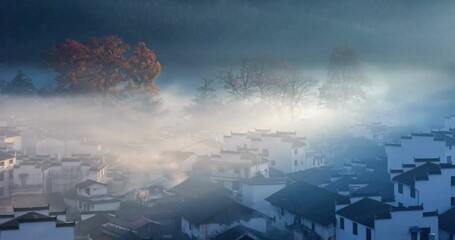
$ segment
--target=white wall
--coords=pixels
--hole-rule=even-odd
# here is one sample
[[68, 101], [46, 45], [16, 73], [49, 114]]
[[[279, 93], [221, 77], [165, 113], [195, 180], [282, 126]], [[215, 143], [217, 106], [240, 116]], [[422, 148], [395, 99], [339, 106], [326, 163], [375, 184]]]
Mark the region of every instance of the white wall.
[[[424, 228], [429, 227], [431, 228], [431, 232], [436, 234], [436, 239], [438, 239], [438, 216], [423, 217], [423, 211], [419, 210], [412, 211], [407, 211], [391, 212], [391, 219], [375, 219], [374, 224], [374, 229], [371, 229], [371, 240], [381, 240], [385, 239], [390, 240], [396, 240], [411, 239], [410, 228], [413, 227], [419, 227]], [[367, 226], [357, 223], [358, 227], [357, 226], [358, 235], [353, 235], [353, 223], [350, 219], [344, 218], [344, 230], [340, 228], [340, 217], [342, 216], [337, 215], [337, 223], [336, 232], [337, 240], [365, 240], [366, 236]]]
[[65, 155], [65, 146], [64, 142], [61, 141], [56, 139], [50, 138], [46, 138], [36, 143], [36, 154], [39, 155], [49, 155], [53, 156], [57, 154], [64, 155]]
[[387, 154], [388, 160], [388, 169], [402, 169], [402, 163], [411, 164], [415, 163], [413, 158], [435, 158], [440, 157], [442, 162], [446, 162], [446, 146], [445, 141], [434, 141], [432, 136], [412, 136], [411, 140], [406, 138], [401, 139], [401, 146], [392, 146], [386, 145], [385, 149]]
[[426, 217], [422, 217], [422, 211], [401, 211], [399, 212], [392, 212], [392, 220], [384, 219], [375, 220], [375, 239], [377, 240], [388, 239], [392, 240], [411, 239], [411, 235], [409, 231], [410, 227], [417, 226], [422, 228], [431, 227], [431, 232], [436, 234], [436, 239], [438, 239], [438, 216]]
[[20, 223], [20, 230], [14, 230], [0, 231], [0, 240], [35, 240], [39, 239], [54, 240], [74, 240], [74, 227], [56, 227], [56, 223], [53, 221], [50, 222], [42, 222], [24, 223]]
[[286, 186], [285, 183], [270, 184], [264, 185], [252, 185], [245, 183], [240, 184], [241, 200], [242, 204], [265, 214], [267, 214], [270, 208], [270, 204], [266, 201], [264, 199], [276, 192], [280, 190]]
[[455, 188], [451, 186], [451, 176], [455, 176], [455, 169], [450, 168], [448, 169], [441, 169], [441, 175], [429, 175], [429, 180], [416, 181], [415, 184], [415, 198], [410, 197], [410, 191], [411, 191], [409, 186], [403, 185], [403, 195], [398, 192], [398, 183], [394, 183], [394, 191], [395, 197], [397, 204], [401, 203], [405, 206], [413, 206], [423, 204], [425, 211], [433, 211], [438, 210], [439, 212], [443, 212], [447, 210], [451, 207], [451, 197], [455, 196], [453, 188]]

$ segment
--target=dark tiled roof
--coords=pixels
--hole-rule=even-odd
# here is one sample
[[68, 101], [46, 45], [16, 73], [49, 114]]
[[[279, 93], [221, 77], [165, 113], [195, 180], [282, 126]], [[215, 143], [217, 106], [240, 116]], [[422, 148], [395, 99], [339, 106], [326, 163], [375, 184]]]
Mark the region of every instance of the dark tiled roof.
[[243, 183], [249, 185], [261, 185], [278, 184], [284, 184], [288, 182], [288, 179], [283, 177], [279, 178], [261, 178], [257, 177], [259, 178], [252, 178], [241, 181], [241, 183]]
[[301, 183], [294, 183], [269, 196], [269, 197], [265, 200], [278, 207], [283, 208], [294, 214], [304, 217], [324, 225], [329, 225], [335, 221], [335, 204], [348, 201], [348, 199], [340, 195], [329, 192], [326, 190], [303, 182]]
[[382, 199], [393, 199], [394, 197], [394, 187], [393, 183], [388, 183], [376, 181], [370, 183], [366, 186], [355, 191], [350, 195], [354, 197], [361, 196], [373, 196], [371, 195], [381, 196]]
[[441, 173], [440, 165], [429, 162], [426, 163], [421, 165], [415, 168], [396, 176], [393, 179], [394, 181], [405, 184], [410, 186], [414, 186], [415, 181], [418, 180], [423, 180], [428, 179], [428, 175], [442, 174]]
[[338, 193], [340, 191], [349, 191], [349, 185], [352, 179], [348, 177], [341, 177], [341, 178], [333, 182], [332, 182], [325, 186], [323, 188], [330, 192], [334, 193]]
[[224, 195], [217, 192], [209, 192], [197, 198], [191, 200], [181, 206], [180, 210], [181, 216], [188, 220], [193, 224], [198, 225], [209, 222], [212, 223], [218, 223], [229, 224], [237, 220], [244, 219], [245, 216], [252, 216], [255, 212], [255, 211], [243, 205]]
[[[265, 234], [249, 228], [242, 225], [238, 225], [213, 238], [213, 240], [217, 240], [238, 239], [248, 239], [261, 240], [265, 240], [270, 239], [265, 236]], [[243, 238], [245, 237], [250, 237], [251, 238]], [[254, 236], [252, 237], [249, 236]]]
[[285, 177], [286, 175], [285, 173], [273, 167], [269, 167], [269, 175], [271, 178], [276, 177], [274, 178], [279, 177]]
[[181, 162], [189, 157], [194, 154], [193, 152], [177, 151], [163, 151], [160, 156], [165, 159], [168, 160]]
[[368, 198], [364, 198], [348, 206], [337, 211], [337, 214], [341, 216], [349, 219], [353, 221], [369, 227], [374, 229], [374, 220], [377, 218], [391, 218], [390, 212], [393, 206], [384, 203]]
[[75, 227], [75, 236], [86, 236], [94, 232], [96, 232], [100, 231], [101, 226], [104, 224], [109, 222], [109, 220], [106, 214], [102, 213], [94, 216], [83, 221], [77, 223]]
[[437, 158], [414, 158], [414, 162], [440, 162], [440, 158], [439, 157]]
[[14, 158], [14, 156], [4, 152], [0, 151], [0, 161], [8, 160], [9, 159]]
[[97, 184], [103, 185], [106, 186], [106, 184], [102, 183], [89, 179], [88, 179], [84, 181], [75, 185], [75, 188], [85, 188], [92, 185]]
[[297, 182], [303, 182], [315, 185], [317, 186], [324, 183], [331, 182], [331, 173], [332, 173], [331, 169], [323, 167], [319, 168], [313, 168], [301, 171], [299, 171], [287, 174], [288, 177]]
[[450, 233], [455, 234], [455, 207], [454, 207], [439, 215], [439, 228], [445, 231]]
[[222, 187], [208, 181], [196, 178], [189, 178], [187, 179], [181, 183], [170, 189], [168, 190], [171, 192], [186, 198], [192, 198], [200, 196], [210, 191], [215, 190], [220, 190], [223, 188]]
[[49, 209], [49, 214], [61, 214], [66, 212], [66, 208], [65, 203], [63, 197], [61, 193], [41, 193], [37, 194], [31, 194], [13, 195], [10, 200], [12, 205], [13, 205], [15, 210], [24, 211], [29, 211], [45, 209]]
[[19, 229], [20, 222], [21, 223], [42, 222], [53, 221], [57, 222], [56, 223], [56, 227], [74, 226], [74, 222], [68, 223], [63, 222], [56, 220], [58, 219], [54, 216], [55, 217], [45, 215], [35, 212], [29, 212], [25, 214], [10, 220], [4, 223], [0, 224], [0, 230], [15, 230]]

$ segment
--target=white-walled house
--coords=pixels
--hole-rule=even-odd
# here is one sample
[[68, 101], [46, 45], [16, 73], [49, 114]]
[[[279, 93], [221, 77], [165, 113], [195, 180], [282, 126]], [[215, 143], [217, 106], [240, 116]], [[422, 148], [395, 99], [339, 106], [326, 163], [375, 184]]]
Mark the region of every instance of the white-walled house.
[[403, 207], [397, 207], [369, 198], [364, 198], [337, 211], [336, 239], [339, 240], [401, 240], [405, 239], [416, 240], [430, 240], [430, 234], [434, 234], [434, 239], [438, 239], [438, 212], [424, 212], [423, 206]]
[[222, 194], [215, 192], [209, 192], [186, 203], [182, 208], [181, 212], [182, 216], [181, 223], [181, 230], [184, 236], [190, 239], [208, 239], [213, 238], [221, 234], [234, 227], [241, 225], [263, 233], [267, 233], [267, 223], [268, 219], [254, 210], [239, 203]]
[[1, 146], [5, 146], [10, 150], [18, 151], [22, 150], [22, 138], [20, 132], [15, 130], [14, 128], [0, 128], [0, 144]]
[[226, 150], [231, 151], [237, 151], [241, 149], [255, 149], [256, 152], [264, 155], [270, 160], [269, 165], [285, 173], [289, 173], [314, 167], [320, 167], [323, 163], [319, 161], [314, 161], [314, 158], [307, 158], [308, 146], [307, 148], [306, 138], [297, 136], [296, 132], [272, 132], [269, 130], [264, 130], [256, 129], [255, 131], [246, 133], [232, 133], [224, 136], [224, 141]]
[[85, 212], [110, 211], [117, 210], [119, 206], [120, 200], [111, 196], [108, 192], [106, 184], [94, 181], [89, 179], [76, 185], [75, 188], [69, 191], [65, 195], [65, 200], [67, 204], [78, 209], [81, 212]]
[[55, 240], [70, 240], [74, 239], [74, 228], [75, 224], [74, 222], [68, 223], [58, 220], [57, 217], [45, 215], [37, 212], [29, 212], [19, 216], [1, 224], [0, 225], [0, 240], [34, 240], [38, 239]]
[[385, 148], [388, 159], [388, 171], [399, 170], [403, 169], [403, 164], [414, 164], [416, 159], [435, 158], [439, 158], [441, 163], [452, 163], [455, 159], [455, 138], [450, 134], [443, 132], [433, 132], [429, 133], [412, 133], [411, 136], [401, 136], [401, 143], [386, 143]]
[[209, 178], [213, 181], [221, 185], [230, 190], [238, 192], [240, 188], [240, 181], [252, 178], [259, 175], [264, 177], [268, 177], [269, 170], [268, 159], [261, 155], [248, 151], [228, 151], [222, 150], [219, 155], [212, 155], [209, 160], [205, 161], [204, 165], [209, 168]]
[[13, 183], [10, 187], [10, 194], [14, 195], [18, 194], [35, 193], [43, 193], [43, 176], [42, 172], [41, 165], [37, 163], [27, 162], [21, 162], [21, 164], [14, 167], [13, 172]]
[[274, 225], [280, 229], [285, 230], [291, 228], [298, 228], [303, 235], [310, 236], [318, 235], [321, 239], [335, 240], [335, 212], [338, 206], [348, 203], [349, 199], [343, 196], [326, 191], [326, 190], [307, 183], [293, 183], [273, 194], [266, 199], [270, 204], [270, 209], [267, 215], [273, 219]]
[[10, 187], [13, 183], [13, 171], [14, 167], [16, 164], [16, 157], [10, 154], [6, 153], [0, 151], [0, 198], [4, 197], [8, 197], [10, 193]]
[[443, 212], [451, 208], [455, 203], [455, 165], [440, 163], [427, 162], [393, 177], [395, 200], [397, 205], [410, 206], [423, 205], [425, 211], [438, 211]]
[[64, 158], [57, 162], [53, 162], [44, 164], [42, 169], [43, 177], [44, 192], [64, 192], [69, 190], [79, 183], [89, 179], [100, 182], [104, 182], [108, 180], [107, 173], [108, 164], [102, 158], [96, 157], [94, 158], [89, 155], [84, 156], [77, 156], [69, 158]]
[[42, 139], [36, 140], [35, 147], [35, 155], [46, 155], [64, 157], [69, 157], [75, 154], [86, 154], [96, 156], [101, 154], [102, 147], [100, 143], [92, 141], [89, 141], [85, 139], [81, 140], [77, 139], [63, 139], [51, 137], [47, 137]]
[[444, 130], [448, 131], [454, 129], [455, 129], [455, 115], [450, 115], [452, 116], [445, 117], [444, 120]]
[[274, 193], [282, 189], [286, 186], [287, 178], [254, 178], [246, 180], [240, 182], [240, 191], [239, 189], [240, 200], [242, 204], [253, 209], [265, 214], [269, 212], [270, 205], [265, 199]]
[[36, 146], [35, 144], [36, 149], [35, 151], [36, 155], [49, 155], [53, 156], [57, 155], [64, 156], [66, 152], [65, 153], [66, 149], [64, 141], [59, 140], [55, 138], [48, 137], [40, 140], [36, 141]]
[[43, 214], [47, 216], [55, 216], [58, 220], [62, 221], [66, 221], [66, 211], [67, 209], [63, 197], [61, 193], [41, 193], [37, 194], [28, 194], [14, 195], [9, 198], [1, 200], [0, 219], [0, 224], [11, 220], [24, 214], [32, 212]]

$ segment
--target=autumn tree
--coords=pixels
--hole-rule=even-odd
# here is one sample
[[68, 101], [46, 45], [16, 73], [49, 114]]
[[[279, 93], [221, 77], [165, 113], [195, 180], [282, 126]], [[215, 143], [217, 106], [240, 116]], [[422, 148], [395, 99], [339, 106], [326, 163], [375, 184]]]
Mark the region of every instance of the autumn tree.
[[129, 48], [129, 46], [121, 39], [115, 36], [105, 36], [107, 37], [96, 38], [92, 38], [88, 41], [87, 45], [90, 50], [91, 76], [89, 80], [92, 84], [91, 84], [97, 91], [105, 94], [110, 93], [117, 93], [120, 91], [119, 84], [125, 82], [129, 76], [126, 75], [127, 61], [125, 55]]
[[73, 40], [68, 40], [56, 46], [51, 52], [43, 54], [42, 57], [44, 61], [44, 66], [52, 69], [58, 74], [55, 78], [56, 84], [56, 90], [60, 92], [66, 92], [79, 93], [83, 92], [94, 91], [93, 87], [90, 80], [92, 76], [90, 72], [91, 62], [91, 56], [90, 49], [80, 42]]
[[154, 93], [158, 93], [159, 89], [155, 82], [156, 79], [161, 70], [161, 64], [157, 61], [155, 53], [148, 48], [144, 42], [139, 42], [135, 48], [133, 55], [129, 58], [128, 65], [128, 71], [130, 78], [129, 77], [128, 87], [131, 89], [143, 89]]
[[346, 46], [342, 46], [334, 49], [330, 56], [330, 59], [328, 67], [328, 79], [319, 90], [321, 99], [330, 106], [337, 107], [345, 106], [347, 104], [358, 102], [365, 99], [366, 97], [364, 89], [368, 83], [368, 79], [365, 74], [359, 61], [356, 51]]
[[54, 69], [57, 73], [56, 79], [58, 92], [83, 93], [101, 93], [105, 96], [119, 96], [123, 91], [134, 89], [139, 90], [143, 90], [143, 92], [157, 94], [159, 89], [154, 83], [161, 69], [161, 65], [157, 60], [155, 54], [141, 42], [135, 48], [133, 53], [128, 57], [130, 47], [121, 39], [115, 36], [104, 36], [106, 37], [92, 38], [88, 41], [83, 43], [73, 40], [68, 40], [63, 43], [58, 45], [50, 52], [43, 55], [45, 66]]
[[3, 90], [3, 93], [9, 95], [32, 95], [36, 93], [36, 88], [33, 83], [31, 79], [25, 74], [21, 71], [19, 70], [14, 78], [8, 83], [6, 85]]

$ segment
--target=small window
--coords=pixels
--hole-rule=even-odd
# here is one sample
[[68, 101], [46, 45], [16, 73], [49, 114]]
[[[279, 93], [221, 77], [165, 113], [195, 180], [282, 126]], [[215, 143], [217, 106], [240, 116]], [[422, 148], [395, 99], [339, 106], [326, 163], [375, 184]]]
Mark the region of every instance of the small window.
[[297, 166], [298, 162], [297, 160], [294, 160], [294, 165]]
[[275, 166], [276, 163], [275, 160], [271, 160], [271, 166]]
[[4, 161], [0, 161], [0, 167], [2, 167], [6, 164], [5, 163]]
[[192, 230], [192, 225], [193, 224], [189, 223], [189, 230]]
[[447, 163], [452, 163], [452, 156], [447, 156]]
[[353, 229], [351, 230], [353, 230], [353, 234], [356, 235], [358, 235], [358, 227], [357, 223], [354, 223], [354, 221], [352, 227], [353, 225]]
[[240, 172], [240, 168], [236, 167], [234, 169], [234, 173], [239, 174]]
[[315, 224], [313, 223], [311, 223], [311, 227], [312, 231], [315, 231]]
[[219, 167], [218, 170], [218, 172], [224, 172], [226, 170], [222, 167]]
[[281, 216], [284, 216], [284, 209], [282, 207], [280, 212], [281, 214]]
[[0, 172], [0, 181], [4, 181], [5, 176], [4, 178], [4, 172]]
[[9, 162], [9, 164], [13, 164], [13, 159], [10, 159]]
[[410, 190], [410, 196], [413, 198], [415, 198], [415, 188], [411, 187]]
[[455, 176], [452, 176], [451, 179], [451, 186], [455, 186]]
[[399, 183], [398, 186], [398, 191], [401, 195], [403, 192], [403, 184]]
[[371, 229], [370, 228], [366, 228], [366, 240], [371, 240]]
[[344, 230], [344, 218], [342, 217], [340, 217], [340, 229]]
[[298, 149], [294, 149], [294, 153], [295, 155], [298, 154]]
[[85, 190], [86, 194], [90, 195], [90, 188], [86, 188]]
[[451, 197], [451, 206], [455, 206], [455, 197]]

